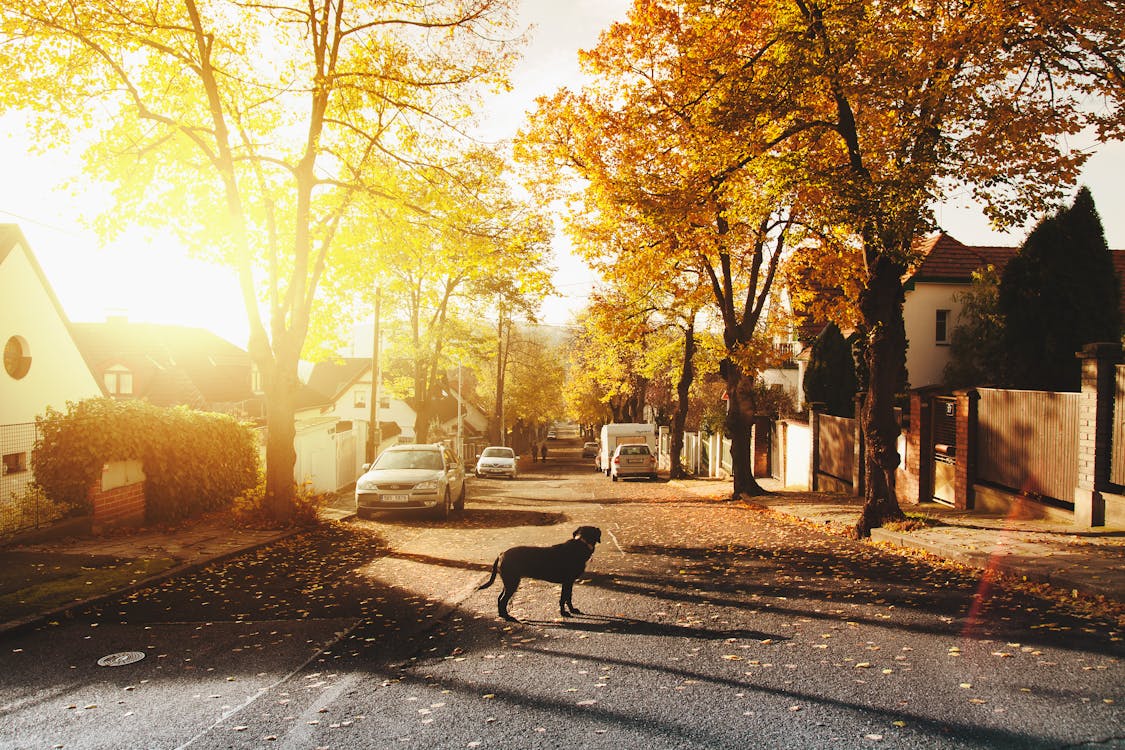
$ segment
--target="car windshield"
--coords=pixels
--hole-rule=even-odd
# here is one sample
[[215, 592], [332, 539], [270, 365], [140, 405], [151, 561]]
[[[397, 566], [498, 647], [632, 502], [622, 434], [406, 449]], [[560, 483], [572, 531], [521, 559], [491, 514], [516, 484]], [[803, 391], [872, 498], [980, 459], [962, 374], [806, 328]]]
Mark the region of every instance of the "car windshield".
[[628, 446], [622, 446], [619, 451], [620, 455], [646, 455], [651, 454], [647, 445], [630, 445]]
[[486, 449], [481, 453], [482, 457], [491, 458], [514, 458], [514, 452], [512, 448], [491, 447]]
[[383, 470], [406, 469], [420, 469], [440, 471], [443, 467], [441, 456], [436, 450], [394, 450], [384, 452], [378, 459], [372, 468]]

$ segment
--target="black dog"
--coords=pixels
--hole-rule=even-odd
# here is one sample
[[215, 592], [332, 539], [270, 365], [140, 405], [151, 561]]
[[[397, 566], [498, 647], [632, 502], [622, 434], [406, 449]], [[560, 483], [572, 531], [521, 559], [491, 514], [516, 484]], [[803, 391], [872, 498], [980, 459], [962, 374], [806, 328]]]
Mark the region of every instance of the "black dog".
[[581, 613], [572, 603], [572, 593], [574, 582], [584, 571], [586, 563], [592, 555], [596, 545], [601, 541], [600, 528], [589, 526], [582, 526], [574, 531], [571, 539], [563, 543], [549, 547], [517, 546], [504, 551], [494, 562], [489, 580], [477, 589], [482, 590], [492, 585], [499, 573], [504, 587], [498, 598], [498, 614], [507, 621], [519, 621], [508, 613], [507, 606], [523, 578], [527, 577], [561, 584], [560, 613], [563, 617]]

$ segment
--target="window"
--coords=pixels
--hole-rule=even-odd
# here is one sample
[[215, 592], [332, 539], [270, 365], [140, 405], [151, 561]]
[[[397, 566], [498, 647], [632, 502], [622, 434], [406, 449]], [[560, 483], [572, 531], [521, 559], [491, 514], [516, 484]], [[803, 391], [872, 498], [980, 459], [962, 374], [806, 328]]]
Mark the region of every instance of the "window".
[[949, 332], [948, 326], [950, 314], [950, 310], [946, 310], [938, 309], [936, 313], [935, 338], [935, 343], [941, 345], [950, 343], [948, 336]]
[[8, 475], [27, 471], [27, 452], [21, 452], [19, 453], [5, 454], [3, 457], [2, 471], [3, 475]]
[[109, 394], [113, 396], [133, 395], [133, 376], [130, 370], [123, 366], [119, 365], [115, 365], [105, 370], [104, 379], [105, 386]]
[[353, 406], [356, 408], [365, 408], [367, 405], [367, 394], [366, 390], [358, 389], [353, 392]]
[[255, 362], [251, 367], [251, 391], [256, 394], [264, 393], [262, 383], [262, 373]]
[[4, 348], [3, 356], [5, 371], [14, 379], [19, 380], [26, 376], [30, 369], [31, 358], [26, 340], [19, 336], [12, 336], [7, 341]]
[[379, 398], [379, 409], [390, 409], [390, 401], [389, 397], [383, 396]]

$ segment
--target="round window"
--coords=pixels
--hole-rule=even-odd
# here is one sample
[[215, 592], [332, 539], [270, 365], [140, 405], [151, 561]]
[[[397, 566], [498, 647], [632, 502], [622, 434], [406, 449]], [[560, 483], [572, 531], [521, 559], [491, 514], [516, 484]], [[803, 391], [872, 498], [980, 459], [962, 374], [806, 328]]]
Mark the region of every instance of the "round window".
[[26, 376], [29, 371], [31, 363], [31, 357], [27, 343], [21, 336], [11, 336], [5, 344], [3, 357], [5, 371], [13, 378], [18, 380]]

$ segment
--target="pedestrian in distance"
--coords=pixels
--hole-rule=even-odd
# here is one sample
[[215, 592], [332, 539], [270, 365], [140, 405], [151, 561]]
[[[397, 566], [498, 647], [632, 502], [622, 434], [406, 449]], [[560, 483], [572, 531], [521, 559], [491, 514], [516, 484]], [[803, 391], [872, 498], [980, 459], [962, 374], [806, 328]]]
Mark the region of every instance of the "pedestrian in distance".
[[540, 453], [541, 461], [545, 463], [547, 456], [547, 444], [543, 443], [540, 449]]

